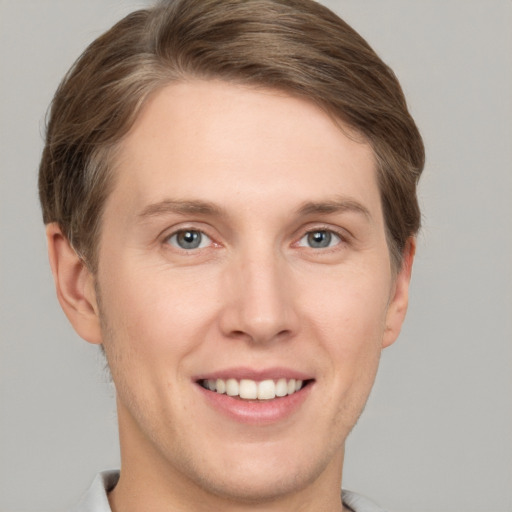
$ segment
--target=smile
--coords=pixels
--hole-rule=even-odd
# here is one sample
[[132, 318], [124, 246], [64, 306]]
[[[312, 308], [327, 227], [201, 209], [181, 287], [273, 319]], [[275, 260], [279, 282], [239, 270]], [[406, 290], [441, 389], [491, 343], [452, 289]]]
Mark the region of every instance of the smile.
[[269, 400], [294, 394], [302, 389], [307, 382], [296, 379], [287, 379], [283, 378], [276, 380], [269, 379], [261, 381], [257, 381], [249, 379], [237, 379], [233, 378], [223, 379], [204, 379], [198, 382], [202, 387], [210, 391], [220, 394], [225, 394], [232, 397], [238, 397], [245, 400]]

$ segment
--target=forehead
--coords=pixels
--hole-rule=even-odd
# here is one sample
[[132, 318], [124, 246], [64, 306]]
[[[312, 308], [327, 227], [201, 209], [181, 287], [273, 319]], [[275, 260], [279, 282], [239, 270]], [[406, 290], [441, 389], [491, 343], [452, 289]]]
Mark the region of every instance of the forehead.
[[133, 127], [118, 148], [115, 170], [117, 175], [113, 195], [130, 202], [133, 209], [167, 199], [194, 199], [239, 207], [243, 209], [258, 208], [272, 201], [285, 207], [295, 207], [300, 203], [325, 200], [335, 195], [349, 196], [366, 205], [369, 210], [380, 210], [380, 201], [376, 181], [376, 166], [372, 148], [361, 137], [337, 123], [314, 103], [278, 91], [237, 85], [219, 81], [189, 81], [170, 84], [153, 94], [142, 109]]

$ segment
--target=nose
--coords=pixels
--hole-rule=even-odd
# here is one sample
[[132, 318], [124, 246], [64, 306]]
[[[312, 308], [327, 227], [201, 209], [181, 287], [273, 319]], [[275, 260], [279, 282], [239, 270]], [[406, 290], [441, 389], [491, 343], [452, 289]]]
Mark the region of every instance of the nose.
[[236, 263], [227, 271], [223, 283], [223, 309], [220, 320], [220, 326], [225, 337], [245, 339], [258, 344], [269, 343], [273, 341], [292, 337], [298, 331], [299, 317], [296, 310], [293, 287], [293, 280], [286, 261], [273, 251], [260, 249], [238, 259]]

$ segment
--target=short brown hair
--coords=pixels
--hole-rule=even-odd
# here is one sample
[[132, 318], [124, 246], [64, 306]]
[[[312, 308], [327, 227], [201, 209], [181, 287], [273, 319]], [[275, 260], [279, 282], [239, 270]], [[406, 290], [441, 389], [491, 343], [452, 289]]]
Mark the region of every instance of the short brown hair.
[[113, 185], [112, 162], [116, 147], [131, 126], [149, 94], [173, 81], [188, 78], [215, 79], [279, 89], [314, 102], [330, 114], [363, 135], [373, 147], [378, 165], [378, 179], [392, 262], [398, 267], [407, 239], [418, 231], [421, 219], [415, 189], [424, 164], [424, 148], [420, 134], [408, 111], [402, 90], [393, 72], [351, 27], [325, 7], [312, 0], [166, 0], [149, 9], [137, 11], [127, 16], [89, 46], [66, 75], [55, 94], [49, 115], [45, 147], [40, 165], [39, 190], [44, 222], [57, 222], [75, 249], [94, 271], [97, 265], [97, 251], [103, 206]]

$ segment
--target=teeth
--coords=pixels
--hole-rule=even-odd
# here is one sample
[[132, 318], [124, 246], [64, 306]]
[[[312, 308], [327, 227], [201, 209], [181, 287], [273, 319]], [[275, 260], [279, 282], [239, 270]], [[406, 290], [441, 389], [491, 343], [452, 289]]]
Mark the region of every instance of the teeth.
[[222, 394], [226, 392], [226, 385], [224, 380], [218, 379], [215, 381], [215, 389], [218, 393]]
[[221, 394], [226, 394], [233, 397], [238, 396], [243, 399], [252, 400], [258, 399], [261, 400], [268, 400], [292, 394], [300, 390], [303, 386], [302, 380], [280, 378], [276, 381], [270, 379], [262, 381], [256, 381], [248, 379], [243, 379], [239, 380], [232, 378], [226, 380], [220, 379], [209, 379], [202, 382], [203, 387]]
[[273, 380], [266, 380], [260, 382], [257, 387], [258, 389], [257, 398], [261, 400], [266, 400], [275, 398], [276, 394], [276, 386]]
[[258, 383], [255, 381], [247, 379], [241, 379], [239, 386], [239, 396], [244, 399], [258, 399]]
[[275, 386], [275, 392], [276, 396], [281, 397], [286, 396], [288, 393], [288, 389], [287, 380], [283, 378], [282, 378], [277, 381], [277, 382]]
[[235, 396], [239, 395], [239, 385], [237, 380], [233, 379], [228, 379], [226, 382], [226, 394], [230, 396]]

